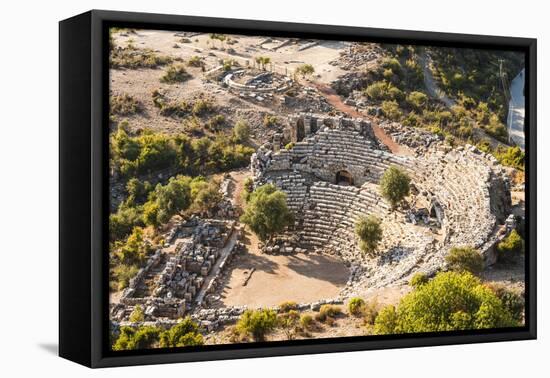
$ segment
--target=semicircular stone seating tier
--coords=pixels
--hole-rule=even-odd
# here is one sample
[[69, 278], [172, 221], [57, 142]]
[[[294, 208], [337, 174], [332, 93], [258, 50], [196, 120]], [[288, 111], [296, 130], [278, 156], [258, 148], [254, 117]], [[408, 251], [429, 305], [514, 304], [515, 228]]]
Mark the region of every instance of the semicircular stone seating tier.
[[[299, 142], [290, 150], [283, 150], [272, 155], [260, 175], [259, 182], [271, 182], [287, 193], [289, 208], [297, 215], [294, 233], [298, 233], [301, 246], [309, 250], [339, 254], [345, 260], [362, 268], [370, 286], [384, 285], [407, 277], [416, 270], [429, 271], [441, 265], [445, 255], [452, 246], [467, 246], [481, 247], [494, 232], [497, 224], [495, 215], [491, 213], [490, 189], [492, 173], [490, 166], [484, 157], [466, 149], [446, 151], [434, 148], [419, 157], [399, 156], [377, 149], [372, 141], [355, 131], [325, 127], [316, 134]], [[406, 223], [402, 213], [391, 212], [388, 204], [381, 196], [377, 185], [384, 171], [393, 164], [407, 171], [420, 195], [437, 202], [443, 212], [442, 227], [443, 238], [436, 238], [428, 228]], [[357, 219], [372, 213], [383, 220], [384, 237], [380, 247], [383, 252], [379, 258], [367, 258], [360, 252], [354, 230]], [[351, 173], [355, 186], [337, 185], [338, 172], [344, 170]]]

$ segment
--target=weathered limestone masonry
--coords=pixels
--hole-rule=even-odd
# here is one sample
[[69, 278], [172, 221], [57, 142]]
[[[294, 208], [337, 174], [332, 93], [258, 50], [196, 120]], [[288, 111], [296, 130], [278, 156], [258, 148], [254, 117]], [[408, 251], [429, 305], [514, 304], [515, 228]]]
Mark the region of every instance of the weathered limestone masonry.
[[248, 71], [241, 69], [226, 74], [223, 78], [223, 82], [229, 87], [236, 90], [241, 91], [264, 93], [279, 93], [288, 90], [292, 85], [292, 79], [288, 77], [280, 77], [274, 73], [269, 71], [261, 73], [251, 78], [244, 83], [234, 80], [244, 75]]
[[[444, 257], [453, 246], [473, 246], [481, 251], [488, 265], [495, 262], [494, 245], [504, 237], [511, 228], [504, 225], [510, 210], [509, 184], [505, 172], [494, 158], [469, 145], [453, 149], [445, 145], [435, 135], [393, 124], [381, 125], [393, 138], [417, 152], [416, 156], [398, 156], [381, 149], [368, 122], [351, 119], [325, 118], [308, 115], [290, 118], [290, 136], [302, 134], [296, 127], [303, 127], [304, 138], [288, 150], [284, 149], [276, 153], [264, 146], [251, 158], [251, 168], [257, 185], [273, 183], [287, 194], [290, 209], [295, 213], [296, 221], [290, 232], [265, 247], [267, 253], [289, 253], [311, 251], [338, 254], [352, 266], [352, 280], [342, 295], [351, 295], [358, 285], [373, 288], [406, 281], [414, 273], [420, 271], [430, 274], [444, 266]], [[392, 212], [379, 192], [378, 184], [383, 172], [391, 166], [397, 166], [407, 171], [411, 178], [413, 186], [408, 208]], [[359, 251], [353, 227], [359, 217], [374, 213], [383, 220], [384, 237], [380, 247], [380, 257], [370, 258], [365, 256]]]
[[159, 249], [150, 257], [147, 263], [130, 282], [128, 288], [124, 290], [118, 304], [111, 306], [111, 318], [119, 322], [127, 321], [135, 306], [140, 305], [144, 311], [146, 320], [152, 321], [181, 318], [185, 313], [200, 305], [204, 296], [215, 287], [216, 278], [227, 264], [234, 252], [242, 246], [238, 241], [240, 237], [240, 229], [235, 228], [235, 221], [207, 220], [193, 217], [178, 224], [170, 234], [171, 240], [176, 243], [174, 252]]

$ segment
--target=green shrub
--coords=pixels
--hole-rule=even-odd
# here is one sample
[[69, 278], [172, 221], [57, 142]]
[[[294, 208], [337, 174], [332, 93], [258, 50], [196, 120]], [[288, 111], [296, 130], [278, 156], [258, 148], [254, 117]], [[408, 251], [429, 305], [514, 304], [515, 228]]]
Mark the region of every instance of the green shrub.
[[119, 241], [115, 241], [113, 248], [114, 253], [117, 259], [124, 264], [128, 265], [139, 264], [143, 263], [146, 259], [148, 254], [152, 251], [151, 245], [145, 239], [143, 233], [143, 229], [139, 227], [135, 227], [125, 242]]
[[119, 291], [125, 289], [129, 284], [130, 279], [134, 278], [139, 271], [139, 267], [136, 265], [127, 265], [122, 263], [118, 263], [110, 269], [110, 286], [111, 290], [115, 291]]
[[409, 284], [414, 288], [418, 287], [425, 284], [430, 281], [429, 280], [429, 279], [425, 273], [424, 273], [419, 272], [414, 274], [410, 280]]
[[166, 70], [159, 80], [163, 83], [170, 84], [181, 83], [187, 81], [191, 76], [186, 70], [183, 65], [170, 65]]
[[289, 225], [293, 223], [293, 217], [287, 205], [287, 198], [284, 192], [277, 190], [275, 186], [269, 184], [258, 187], [251, 193], [247, 204], [244, 213], [241, 218], [241, 222], [245, 223], [261, 240], [265, 240], [273, 235], [282, 231]]
[[295, 310], [289, 310], [289, 311], [282, 313], [277, 316], [277, 323], [281, 328], [289, 340], [292, 339], [296, 331], [300, 318], [300, 314]]
[[210, 130], [213, 131], [219, 131], [224, 123], [225, 122], [225, 118], [223, 115], [219, 114], [210, 118], [207, 123], [205, 127], [205, 128]]
[[129, 318], [130, 321], [135, 323], [138, 322], [143, 322], [144, 320], [144, 312], [142, 306], [138, 304], [138, 305], [135, 306]]
[[187, 63], [188, 66], [195, 67], [202, 67], [204, 64], [203, 60], [198, 56], [193, 56], [191, 57], [190, 57]]
[[280, 304], [279, 307], [280, 312], [288, 312], [291, 310], [295, 310], [298, 308], [298, 304], [296, 302], [292, 301], [287, 301]]
[[314, 67], [310, 64], [304, 64], [295, 69], [297, 74], [301, 74], [302, 76], [306, 76], [311, 75], [315, 72]]
[[244, 335], [249, 335], [256, 341], [264, 341], [266, 335], [273, 331], [277, 325], [277, 316], [275, 312], [271, 310], [246, 310], [242, 315], [236, 325], [237, 331]]
[[421, 92], [417, 91], [414, 91], [409, 93], [407, 97], [407, 102], [417, 109], [421, 109], [425, 107], [427, 104], [428, 100], [428, 96], [425, 94]]
[[506, 166], [512, 167], [522, 171], [524, 171], [525, 167], [525, 153], [518, 147], [512, 147], [502, 148], [502, 147], [493, 152], [494, 155], [500, 163]]
[[524, 253], [525, 245], [524, 241], [516, 230], [512, 230], [508, 236], [497, 245], [498, 258], [504, 261], [508, 261], [512, 260], [514, 256]]
[[186, 317], [177, 324], [166, 331], [165, 331], [160, 334], [160, 347], [166, 348], [171, 347], [176, 347], [195, 346], [204, 344], [203, 336], [199, 331], [198, 325], [192, 321], [190, 317]]
[[192, 109], [192, 113], [197, 116], [200, 116], [205, 114], [214, 110], [214, 106], [208, 101], [203, 99], [199, 99], [195, 101], [195, 102]]
[[269, 127], [276, 126], [279, 122], [278, 118], [277, 117], [273, 115], [265, 114], [263, 121], [263, 123], [265, 127]]
[[503, 284], [495, 283], [490, 283], [485, 285], [502, 301], [504, 306], [510, 313], [514, 319], [518, 322], [523, 322], [523, 314], [525, 310], [525, 300], [524, 296], [518, 294], [513, 291], [506, 288]]
[[468, 272], [476, 274], [482, 271], [484, 267], [483, 259], [479, 252], [475, 249], [470, 247], [453, 247], [449, 252], [446, 257], [446, 262], [449, 268], [454, 271], [461, 272]]
[[365, 323], [369, 325], [373, 325], [379, 313], [379, 306], [377, 302], [375, 301], [370, 301], [363, 306], [363, 313], [362, 313]]
[[381, 224], [381, 220], [372, 214], [367, 217], [361, 217], [357, 222], [355, 226], [355, 232], [359, 239], [360, 245], [359, 243], [360, 248], [363, 252], [368, 254], [373, 255], [379, 243], [382, 239], [383, 235]]
[[314, 321], [313, 317], [311, 315], [307, 314], [302, 314], [300, 317], [300, 323], [301, 327], [305, 330], [309, 330], [312, 328]]
[[364, 93], [370, 100], [377, 101], [399, 101], [403, 100], [404, 96], [403, 92], [398, 88], [391, 84], [385, 81], [378, 81], [380, 82], [375, 82], [369, 85], [364, 89]]
[[248, 142], [250, 135], [250, 128], [247, 122], [243, 120], [238, 120], [234, 126], [233, 132], [234, 136], [237, 141], [245, 143]]
[[384, 173], [380, 181], [380, 187], [382, 196], [390, 202], [391, 206], [395, 209], [400, 202], [409, 194], [410, 188], [410, 177], [402, 170], [395, 166], [390, 166]]
[[399, 105], [397, 101], [393, 100], [389, 101], [383, 101], [381, 107], [383, 114], [389, 119], [395, 121], [399, 121], [403, 116], [403, 114], [399, 107]]
[[144, 225], [141, 212], [139, 207], [126, 206], [123, 204], [118, 208], [117, 212], [109, 215], [109, 237], [110, 241], [121, 240], [129, 235], [135, 227]]
[[482, 285], [481, 281], [470, 273], [442, 272], [427, 283], [418, 287], [401, 299], [397, 308], [390, 306], [383, 309], [376, 318], [374, 330], [376, 334], [390, 334], [428, 332], [440, 332], [444, 331], [512, 327], [518, 325], [500, 299], [488, 288]]
[[391, 305], [388, 305], [381, 310], [375, 320], [374, 326], [375, 324], [374, 330], [375, 334], [393, 334], [398, 333], [398, 317], [395, 306]]
[[356, 297], [352, 298], [351, 298], [348, 304], [348, 309], [349, 313], [355, 316], [361, 316], [363, 313], [365, 302], [362, 298]]
[[168, 64], [172, 62], [172, 57], [159, 55], [150, 49], [138, 49], [130, 46], [125, 48], [115, 48], [111, 50], [109, 62], [110, 62], [110, 67], [115, 69], [126, 68], [132, 69], [143, 68], [154, 68]]
[[333, 319], [342, 313], [341, 307], [329, 304], [325, 304], [321, 306], [318, 314], [316, 314], [316, 320], [323, 322], [327, 322], [331, 323], [330, 319]]
[[119, 95], [111, 95], [109, 99], [110, 99], [110, 113], [123, 116], [133, 115], [142, 112], [143, 108], [140, 102], [132, 96], [128, 94], [123, 94]]
[[160, 329], [156, 327], [148, 326], [144, 326], [136, 328], [128, 327], [125, 326], [120, 328], [120, 335], [114, 343], [112, 347], [113, 351], [130, 350], [137, 350], [146, 349], [154, 347], [158, 340]]

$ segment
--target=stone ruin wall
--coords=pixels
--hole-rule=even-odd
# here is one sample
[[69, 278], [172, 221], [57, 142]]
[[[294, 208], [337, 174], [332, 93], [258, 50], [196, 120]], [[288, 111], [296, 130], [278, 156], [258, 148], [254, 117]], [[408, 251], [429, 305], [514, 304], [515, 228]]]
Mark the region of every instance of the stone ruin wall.
[[[129, 317], [137, 304], [143, 307], [146, 320], [154, 322], [164, 322], [182, 317], [191, 310], [201, 306], [205, 296], [215, 290], [219, 274], [229, 262], [232, 256], [241, 246], [238, 240], [240, 236], [240, 230], [235, 228], [235, 221], [207, 220], [194, 217], [187, 221], [182, 221], [172, 229], [168, 236], [168, 240], [177, 238], [182, 239], [176, 246], [174, 254], [170, 254], [159, 249], [149, 259], [144, 267], [140, 269], [137, 275], [130, 280], [128, 288], [124, 290], [118, 304], [110, 306], [111, 319], [117, 323], [124, 324], [129, 323]], [[237, 240], [223, 257], [220, 252], [223, 248], [227, 248], [229, 239], [233, 237]], [[215, 277], [207, 283], [206, 278], [211, 272], [216, 273]], [[219, 271], [213, 272], [214, 267]]]

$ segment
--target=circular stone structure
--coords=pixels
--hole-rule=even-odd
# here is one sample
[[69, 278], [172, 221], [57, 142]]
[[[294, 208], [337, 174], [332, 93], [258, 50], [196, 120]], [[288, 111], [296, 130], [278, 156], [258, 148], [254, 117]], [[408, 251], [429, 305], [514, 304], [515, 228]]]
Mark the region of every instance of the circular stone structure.
[[[494, 263], [494, 245], [506, 235], [505, 224], [510, 208], [510, 196], [508, 180], [504, 171], [494, 158], [469, 145], [452, 149], [429, 134], [417, 134], [423, 148], [410, 147], [418, 152], [415, 156], [400, 156], [392, 154], [374, 136], [370, 123], [364, 120], [307, 115], [290, 118], [290, 128], [305, 124], [306, 131], [315, 130], [288, 150], [273, 151], [263, 146], [252, 156], [251, 165], [256, 185], [271, 183], [286, 193], [288, 204], [295, 217], [295, 223], [286, 233], [265, 248], [266, 252], [291, 253], [308, 251], [335, 254], [345, 260], [351, 267], [351, 279], [340, 296], [350, 296], [357, 288], [376, 288], [407, 282], [415, 272], [432, 274], [445, 265], [445, 256], [453, 246], [471, 246], [479, 249], [487, 264]], [[406, 171], [411, 178], [411, 194], [408, 200], [409, 209], [393, 211], [380, 194], [378, 183], [385, 170], [391, 166], [396, 166]], [[376, 215], [382, 220], [383, 236], [377, 257], [367, 257], [360, 251], [354, 229], [357, 219], [370, 214]], [[412, 133], [411, 129], [400, 125], [395, 129]], [[291, 129], [287, 134], [296, 135]]]
[[255, 92], [260, 93], [272, 93], [283, 92], [287, 90], [292, 86], [293, 82], [291, 78], [271, 71], [266, 71], [250, 69], [238, 69], [240, 70], [233, 71], [225, 75], [222, 80], [228, 87], [241, 91]]

